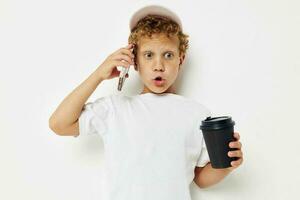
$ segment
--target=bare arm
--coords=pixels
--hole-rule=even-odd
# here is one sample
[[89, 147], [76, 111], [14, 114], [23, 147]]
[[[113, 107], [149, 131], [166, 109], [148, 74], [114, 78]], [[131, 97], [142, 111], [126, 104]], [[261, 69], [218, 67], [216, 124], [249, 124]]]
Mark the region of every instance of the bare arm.
[[[121, 48], [107, 57], [107, 59], [82, 83], [69, 94], [62, 102], [51, 116], [49, 120], [49, 126], [53, 131], [59, 135], [64, 135], [75, 136], [79, 135], [79, 125], [78, 120], [86, 101], [95, 90], [100, 83], [104, 80], [112, 79], [118, 77], [120, 73], [117, 69], [117, 66], [123, 66], [129, 68], [130, 64], [134, 64], [133, 61], [134, 56], [131, 51], [134, 45], [129, 45], [124, 48]], [[128, 75], [125, 76], [128, 77]]]
[[64, 99], [51, 116], [49, 120], [49, 125], [52, 130], [57, 134], [72, 135], [79, 135], [78, 124], [78, 119], [81, 113], [83, 107], [85, 103], [90, 96], [95, 90], [100, 83], [104, 80], [101, 75], [99, 68], [91, 74], [86, 80], [77, 87]]
[[195, 171], [194, 169], [195, 174], [194, 181], [198, 187], [202, 188], [206, 188], [218, 183], [219, 182], [225, 178], [232, 170], [230, 168], [218, 169], [212, 168], [210, 161], [208, 164], [203, 167], [195, 167]]

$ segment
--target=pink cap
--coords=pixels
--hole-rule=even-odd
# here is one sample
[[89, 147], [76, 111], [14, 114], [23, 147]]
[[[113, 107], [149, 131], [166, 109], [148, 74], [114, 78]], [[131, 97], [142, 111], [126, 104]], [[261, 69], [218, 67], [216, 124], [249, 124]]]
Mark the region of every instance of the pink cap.
[[161, 6], [155, 5], [150, 5], [139, 9], [133, 14], [130, 20], [129, 26], [130, 28], [130, 32], [136, 26], [139, 20], [145, 17], [150, 14], [153, 15], [158, 15], [167, 17], [176, 22], [179, 26], [182, 31], [182, 24], [180, 18], [173, 12], [167, 8]]

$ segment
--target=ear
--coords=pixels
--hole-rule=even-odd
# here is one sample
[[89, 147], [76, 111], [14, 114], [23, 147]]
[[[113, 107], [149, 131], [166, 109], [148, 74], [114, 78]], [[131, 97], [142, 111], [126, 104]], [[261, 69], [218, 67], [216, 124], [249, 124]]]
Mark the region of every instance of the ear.
[[180, 57], [180, 61], [179, 65], [183, 65], [182, 64], [185, 58], [185, 55], [183, 53]]
[[138, 68], [136, 63], [135, 61], [134, 67], [135, 71], [138, 71]]

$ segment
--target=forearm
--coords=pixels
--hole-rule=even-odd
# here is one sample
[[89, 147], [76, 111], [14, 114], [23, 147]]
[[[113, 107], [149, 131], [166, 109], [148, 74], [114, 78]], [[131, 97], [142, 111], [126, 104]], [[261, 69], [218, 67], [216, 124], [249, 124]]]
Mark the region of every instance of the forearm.
[[58, 129], [66, 127], [74, 123], [79, 117], [83, 107], [85, 103], [90, 96], [95, 90], [99, 84], [103, 81], [103, 79], [100, 72], [98, 67], [98, 69], [91, 74], [87, 79], [78, 86], [66, 97], [65, 98], [57, 108], [50, 118], [49, 121], [50, 126]]
[[194, 182], [201, 188], [205, 188], [213, 185], [216, 184], [226, 177], [231, 171], [229, 168], [219, 169], [212, 168], [211, 163], [208, 163], [199, 173], [195, 175]]

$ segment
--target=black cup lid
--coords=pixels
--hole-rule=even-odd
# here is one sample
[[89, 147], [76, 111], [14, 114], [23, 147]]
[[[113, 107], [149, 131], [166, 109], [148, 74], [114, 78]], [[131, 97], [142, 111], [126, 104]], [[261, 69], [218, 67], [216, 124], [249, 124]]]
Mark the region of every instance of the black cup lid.
[[229, 126], [234, 126], [235, 124], [235, 123], [230, 116], [222, 116], [218, 117], [209, 117], [202, 121], [202, 123], [200, 127], [200, 129], [205, 130], [213, 130], [225, 128]]

